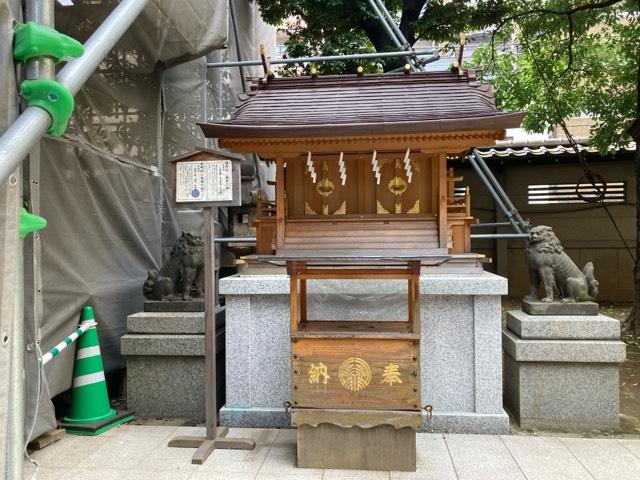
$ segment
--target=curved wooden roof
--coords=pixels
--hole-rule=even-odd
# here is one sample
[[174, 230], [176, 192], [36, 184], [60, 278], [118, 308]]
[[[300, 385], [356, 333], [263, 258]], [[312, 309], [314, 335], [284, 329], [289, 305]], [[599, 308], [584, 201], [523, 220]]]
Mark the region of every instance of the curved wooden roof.
[[221, 138], [330, 137], [354, 135], [397, 134], [494, 130], [519, 127], [524, 112], [501, 112], [496, 109], [491, 87], [476, 81], [474, 71], [461, 75], [449, 72], [426, 72], [406, 74], [341, 75], [340, 76], [276, 78], [264, 83], [255, 81], [249, 94], [238, 95], [240, 100], [231, 119], [223, 122], [199, 124], [206, 136]]

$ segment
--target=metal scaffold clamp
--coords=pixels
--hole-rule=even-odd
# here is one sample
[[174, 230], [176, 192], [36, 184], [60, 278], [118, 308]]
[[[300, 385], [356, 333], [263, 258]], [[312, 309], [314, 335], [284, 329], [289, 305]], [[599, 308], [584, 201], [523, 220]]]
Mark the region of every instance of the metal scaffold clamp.
[[20, 88], [21, 93], [26, 102], [30, 106], [37, 106], [47, 111], [51, 118], [51, 124], [47, 132], [54, 137], [59, 137], [65, 132], [74, 107], [74, 99], [70, 92], [62, 85], [54, 80], [42, 79], [26, 80], [21, 83]]
[[44, 56], [51, 57], [57, 63], [67, 58], [82, 56], [84, 48], [80, 42], [49, 27], [33, 22], [26, 23], [17, 25], [14, 36], [13, 55], [15, 61], [24, 63], [31, 59]]
[[19, 221], [19, 237], [23, 239], [30, 233], [45, 228], [47, 225], [47, 221], [43, 218], [36, 215], [30, 214], [25, 208], [21, 208], [20, 212]]
[[[33, 22], [16, 25], [13, 47], [13, 56], [15, 61], [23, 63], [42, 57], [51, 57], [56, 64], [68, 58], [81, 56], [84, 52], [84, 46], [76, 40], [59, 32], [52, 28]], [[47, 132], [52, 136], [57, 137], [62, 135], [65, 131], [74, 106], [73, 96], [64, 86], [52, 80], [46, 79], [36, 79], [23, 81], [19, 88], [22, 95], [28, 105], [42, 108], [51, 116], [51, 124]]]

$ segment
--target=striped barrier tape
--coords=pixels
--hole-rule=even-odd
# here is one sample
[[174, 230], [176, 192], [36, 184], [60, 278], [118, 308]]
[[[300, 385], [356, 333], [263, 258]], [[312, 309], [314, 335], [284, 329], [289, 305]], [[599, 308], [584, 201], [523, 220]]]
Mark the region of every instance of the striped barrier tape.
[[[72, 343], [76, 341], [81, 335], [91, 328], [96, 326], [98, 322], [92, 321], [86, 321], [81, 323], [79, 327], [61, 342], [52, 348], [46, 353], [42, 357], [40, 362], [41, 366], [45, 365], [58, 355]], [[78, 358], [82, 358], [94, 355], [96, 354], [86, 351], [92, 348], [98, 349], [97, 352], [99, 355], [99, 347], [92, 347], [78, 351]]]

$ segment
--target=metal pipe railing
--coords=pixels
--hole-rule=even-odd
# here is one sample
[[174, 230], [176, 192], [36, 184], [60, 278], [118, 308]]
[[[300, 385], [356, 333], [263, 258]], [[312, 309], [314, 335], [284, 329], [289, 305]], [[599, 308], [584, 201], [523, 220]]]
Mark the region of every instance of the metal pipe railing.
[[[138, 16], [150, 0], [123, 0], [112, 12], [90, 37], [85, 44], [85, 50], [82, 56], [69, 62], [57, 75], [56, 80], [68, 89], [72, 95], [76, 94], [101, 62]], [[0, 184], [3, 184], [47, 131], [51, 123], [50, 114], [38, 107], [28, 107], [5, 132], [0, 138]]]
[[473, 228], [488, 227], [486, 228], [508, 227], [513, 225], [509, 222], [493, 222], [489, 223], [483, 223], [471, 224], [470, 227]]
[[521, 238], [525, 239], [530, 236], [526, 233], [497, 233], [493, 234], [471, 234], [470, 237], [472, 239], [504, 239], [517, 238]]
[[[407, 52], [380, 52], [378, 53], [371, 53], [355, 54], [308, 57], [289, 58], [283, 59], [275, 59], [270, 61], [270, 65], [285, 65], [299, 63], [317, 62], [338, 61], [366, 59], [400, 57], [407, 56]], [[207, 63], [207, 68], [217, 68], [247, 66], [257, 66], [262, 65], [262, 60], [244, 60], [246, 61], [226, 62], [213, 62]], [[433, 60], [437, 60], [437, 52], [433, 49], [424, 49], [413, 52], [416, 56], [435, 55]], [[430, 59], [426, 59], [427, 63]]]
[[256, 241], [256, 237], [223, 237], [219, 238], [215, 238], [215, 243], [255, 243]]

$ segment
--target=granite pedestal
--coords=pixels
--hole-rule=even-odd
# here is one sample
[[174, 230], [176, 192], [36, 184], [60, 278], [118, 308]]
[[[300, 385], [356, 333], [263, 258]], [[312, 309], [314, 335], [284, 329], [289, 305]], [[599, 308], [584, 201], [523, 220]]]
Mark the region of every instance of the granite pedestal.
[[[611, 430], [618, 426], [619, 404], [619, 364], [625, 360], [625, 345], [620, 340], [620, 321], [601, 314], [591, 305], [584, 308], [593, 314], [581, 315], [549, 315], [548, 311], [563, 312], [562, 304], [556, 303], [549, 309], [538, 310], [540, 314], [532, 315], [520, 310], [507, 312], [507, 327], [503, 332], [505, 405], [512, 413], [522, 428], [582, 431], [597, 429]], [[567, 310], [576, 311], [576, 304], [567, 304]]]
[[[507, 293], [507, 279], [482, 271], [477, 273], [423, 273], [420, 278], [421, 312], [421, 403], [433, 406], [433, 417], [430, 422], [424, 413], [421, 430], [426, 431], [472, 433], [507, 433], [508, 417], [502, 406], [501, 333], [501, 296]], [[291, 422], [284, 404], [290, 400], [289, 277], [284, 274], [240, 274], [220, 279], [220, 292], [226, 298], [226, 403], [220, 413], [220, 423], [234, 427], [269, 427], [290, 428]], [[360, 281], [338, 280], [325, 280], [308, 283], [309, 309], [312, 316], [313, 302], [321, 303], [324, 312], [329, 314], [329, 319], [355, 320], [367, 318], [374, 311], [381, 315], [376, 320], [399, 319], [394, 310], [396, 305], [406, 304], [406, 282], [375, 280]], [[375, 304], [385, 304], [380, 310]]]
[[[127, 361], [127, 406], [141, 416], [156, 417], [178, 417], [198, 421], [205, 421], [204, 360], [205, 347], [204, 328], [204, 312], [142, 312], [127, 317], [127, 334], [121, 338], [121, 350]], [[219, 308], [216, 317], [216, 333], [218, 404], [222, 405], [224, 397], [224, 308]]]

